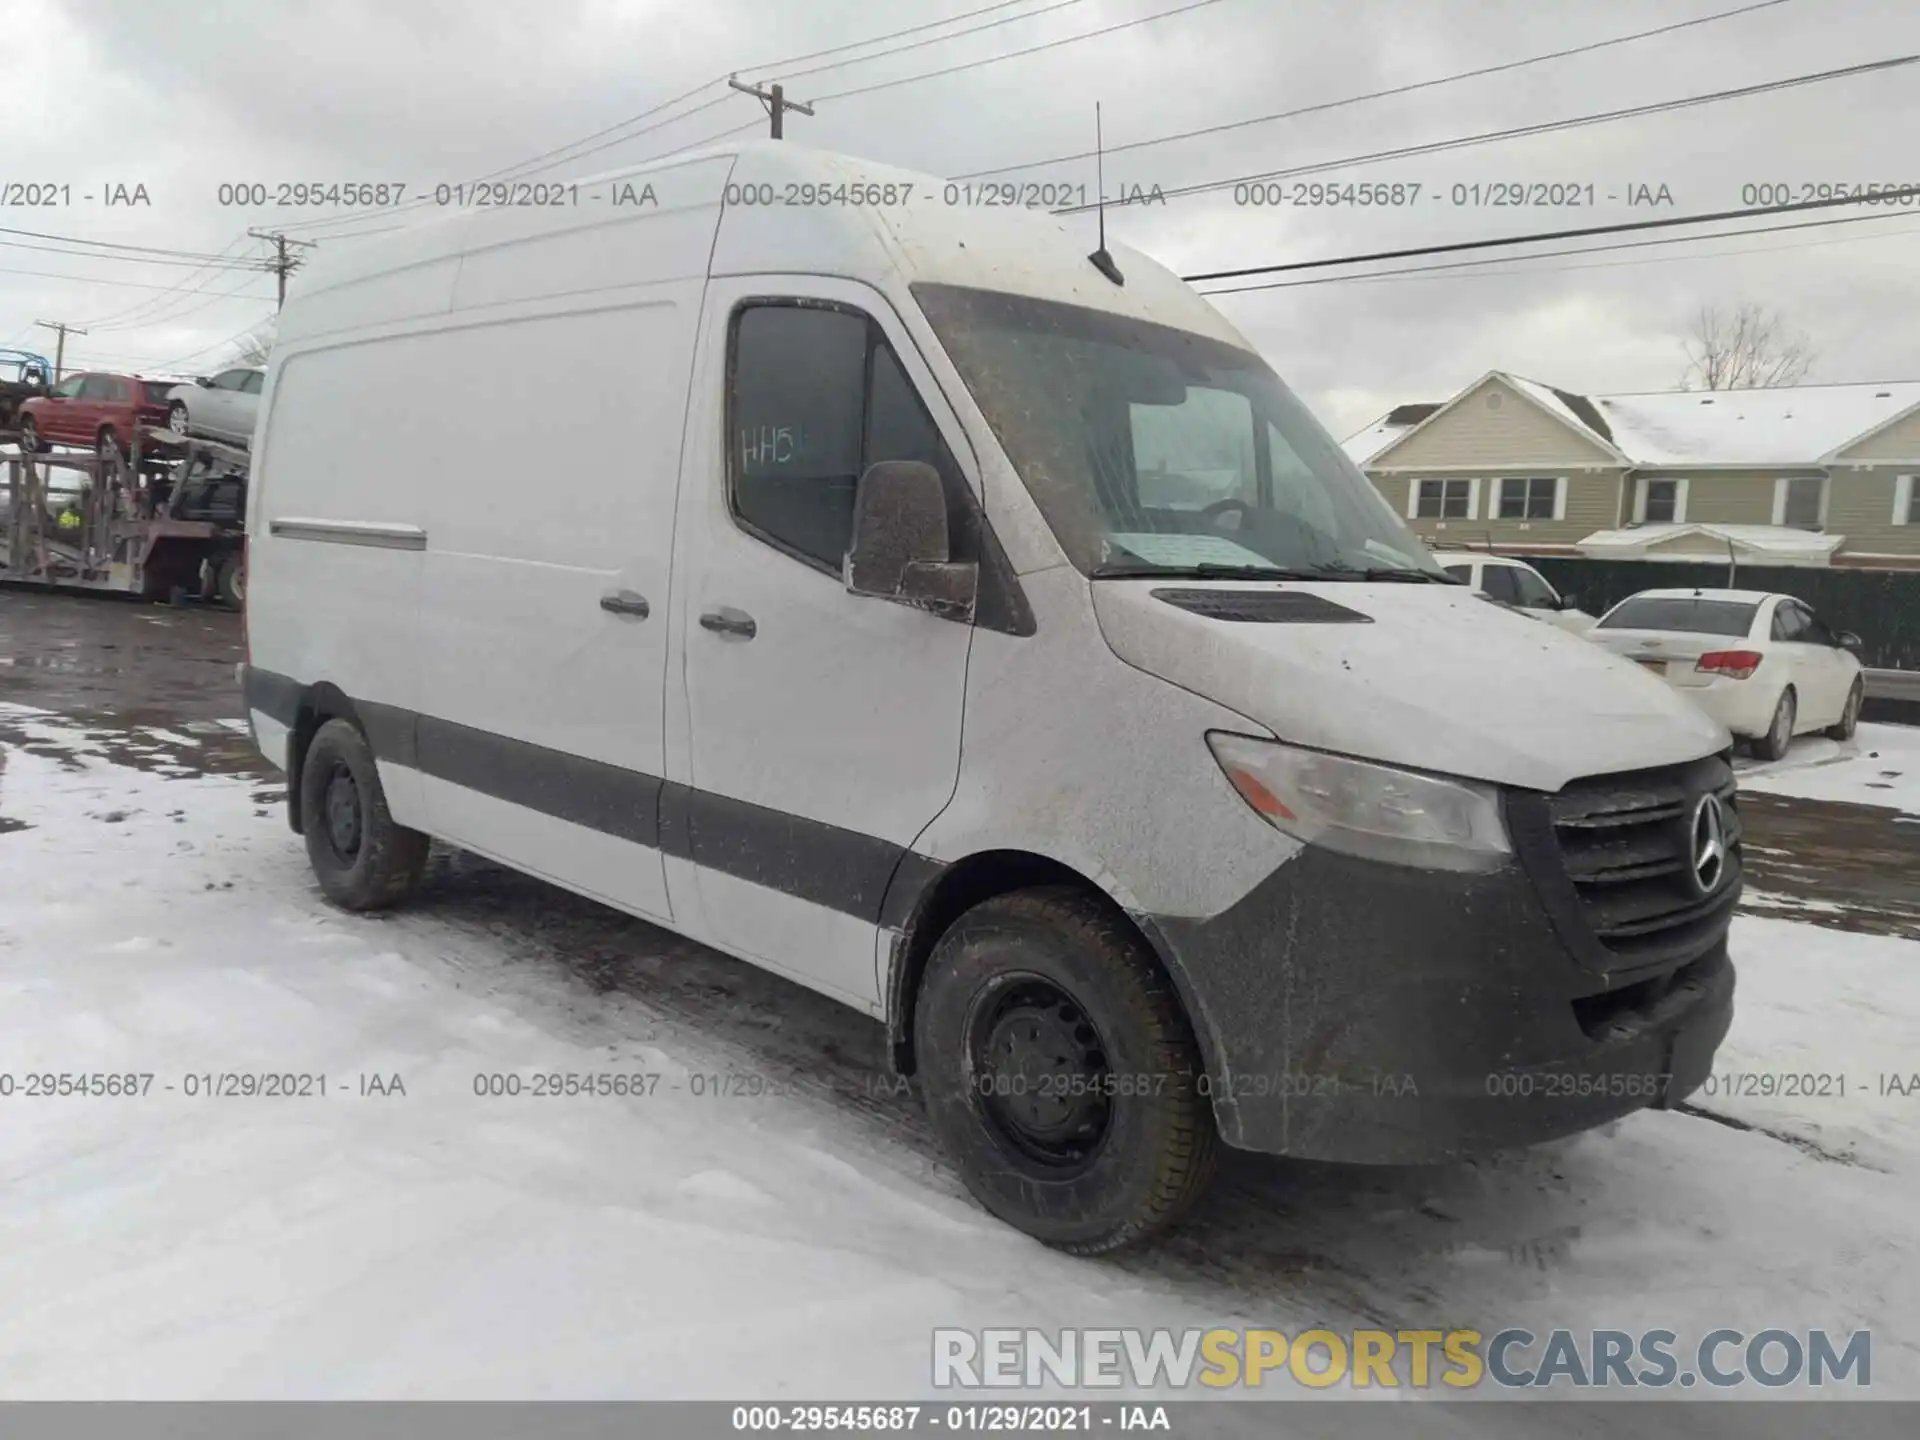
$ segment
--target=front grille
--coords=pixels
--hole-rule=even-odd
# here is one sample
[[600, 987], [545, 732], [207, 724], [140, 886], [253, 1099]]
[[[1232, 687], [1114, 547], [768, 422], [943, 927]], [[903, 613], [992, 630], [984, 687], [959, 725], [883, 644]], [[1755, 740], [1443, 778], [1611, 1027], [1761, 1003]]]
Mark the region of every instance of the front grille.
[[[1741, 890], [1741, 831], [1733, 772], [1724, 759], [1712, 757], [1692, 764], [1651, 771], [1576, 780], [1548, 799], [1547, 810], [1563, 876], [1605, 969], [1636, 969], [1692, 960], [1711, 948], [1725, 931]], [[1703, 895], [1695, 881], [1693, 819], [1702, 796], [1715, 793], [1723, 805], [1725, 848], [1723, 872], [1710, 893]]]

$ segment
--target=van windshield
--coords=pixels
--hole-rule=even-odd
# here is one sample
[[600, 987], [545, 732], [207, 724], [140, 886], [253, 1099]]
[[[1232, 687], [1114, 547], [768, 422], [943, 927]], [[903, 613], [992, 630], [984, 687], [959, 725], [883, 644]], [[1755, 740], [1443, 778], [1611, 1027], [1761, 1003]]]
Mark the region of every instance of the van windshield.
[[1161, 574], [1280, 575], [1333, 579], [1405, 578], [1456, 584], [1303, 405], [1259, 356], [1212, 338], [1093, 309], [978, 289], [918, 283], [912, 291], [1043, 515], [1077, 568], [1094, 577]]

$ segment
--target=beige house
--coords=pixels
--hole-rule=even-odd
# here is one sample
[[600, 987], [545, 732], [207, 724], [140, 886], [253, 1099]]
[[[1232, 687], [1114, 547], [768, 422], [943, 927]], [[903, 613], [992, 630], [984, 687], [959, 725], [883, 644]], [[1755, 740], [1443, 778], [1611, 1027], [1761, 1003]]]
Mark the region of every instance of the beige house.
[[1920, 511], [1913, 478], [1920, 473], [1920, 381], [1736, 390], [1584, 396], [1496, 370], [1441, 404], [1402, 405], [1343, 444], [1398, 512], [1435, 547], [1493, 547], [1512, 552], [1666, 559], [1726, 559], [1730, 551], [1752, 563], [1920, 568]]

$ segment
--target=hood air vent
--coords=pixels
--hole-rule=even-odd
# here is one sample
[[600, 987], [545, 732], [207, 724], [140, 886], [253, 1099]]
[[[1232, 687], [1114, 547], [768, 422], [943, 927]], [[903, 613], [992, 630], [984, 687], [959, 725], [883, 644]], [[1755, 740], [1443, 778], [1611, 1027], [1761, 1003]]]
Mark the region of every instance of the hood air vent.
[[1373, 623], [1371, 617], [1339, 605], [1316, 594], [1303, 591], [1256, 591], [1168, 588], [1151, 591], [1155, 599], [1210, 619], [1230, 622], [1318, 624], [1333, 623]]

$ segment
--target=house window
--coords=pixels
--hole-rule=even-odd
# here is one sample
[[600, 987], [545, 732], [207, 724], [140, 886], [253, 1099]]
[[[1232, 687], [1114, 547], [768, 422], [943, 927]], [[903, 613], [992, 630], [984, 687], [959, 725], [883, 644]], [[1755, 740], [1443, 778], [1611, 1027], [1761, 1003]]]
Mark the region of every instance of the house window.
[[1824, 486], [1824, 479], [1820, 477], [1795, 477], [1781, 480], [1777, 491], [1775, 523], [1791, 527], [1815, 530], [1820, 529]]
[[1513, 477], [1500, 480], [1497, 518], [1518, 520], [1551, 519], [1555, 517], [1559, 483], [1555, 477]]
[[1471, 496], [1473, 483], [1467, 479], [1429, 479], [1418, 481], [1415, 518], [1428, 519], [1457, 519], [1472, 518]]
[[1675, 523], [1678, 517], [1678, 480], [1650, 480], [1645, 482], [1644, 520], [1649, 523]]

